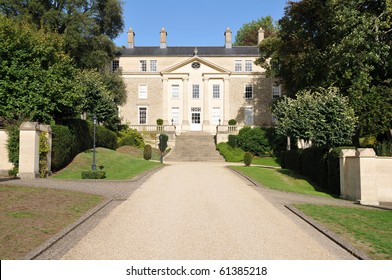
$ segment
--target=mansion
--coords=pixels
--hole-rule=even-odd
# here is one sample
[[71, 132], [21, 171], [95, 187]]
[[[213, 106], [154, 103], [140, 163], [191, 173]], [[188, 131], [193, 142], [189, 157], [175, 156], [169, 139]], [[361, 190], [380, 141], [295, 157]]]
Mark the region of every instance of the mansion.
[[[257, 46], [232, 46], [232, 32], [228, 27], [224, 34], [225, 40], [223, 46], [201, 46], [191, 47], [167, 46], [167, 32], [163, 27], [160, 33], [160, 46], [135, 46], [135, 34], [131, 27], [128, 32], [128, 47], [120, 50], [117, 57], [112, 64], [112, 71], [120, 69], [127, 89], [127, 103], [120, 107], [119, 111], [122, 122], [134, 126], [156, 125], [157, 119], [162, 119], [165, 125], [175, 125], [178, 133], [186, 131], [194, 131], [215, 132], [217, 125], [227, 125], [230, 119], [235, 119], [239, 125], [248, 125], [269, 126], [273, 124], [273, 117], [270, 111], [270, 104], [273, 99], [281, 96], [281, 86], [276, 79], [266, 78], [264, 69], [254, 63], [260, 55]], [[264, 39], [264, 31], [260, 28], [258, 38], [259, 43]]]

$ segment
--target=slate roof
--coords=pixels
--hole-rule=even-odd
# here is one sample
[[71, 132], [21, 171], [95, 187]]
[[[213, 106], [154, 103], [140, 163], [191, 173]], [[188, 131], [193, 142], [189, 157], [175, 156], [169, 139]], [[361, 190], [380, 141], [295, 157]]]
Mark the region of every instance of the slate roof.
[[192, 47], [188, 46], [184, 47], [168, 47], [164, 49], [159, 47], [142, 47], [135, 47], [131, 49], [125, 48], [120, 50], [117, 54], [119, 56], [129, 57], [136, 56], [141, 56], [139, 57], [148, 56], [158, 57], [163, 56], [188, 57], [194, 56], [195, 47], [197, 48], [198, 56], [220, 56], [224, 57], [231, 56], [246, 56], [253, 57], [259, 55], [259, 49], [255, 46], [234, 46], [231, 48], [220, 47], [202, 46]]

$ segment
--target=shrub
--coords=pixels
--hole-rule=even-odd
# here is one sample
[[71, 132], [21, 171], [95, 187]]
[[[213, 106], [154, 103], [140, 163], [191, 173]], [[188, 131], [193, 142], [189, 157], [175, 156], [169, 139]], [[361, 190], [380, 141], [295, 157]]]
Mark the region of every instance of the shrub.
[[227, 124], [232, 126], [237, 124], [237, 121], [235, 119], [231, 119], [227, 122], [229, 123]]
[[145, 144], [144, 141], [143, 137], [138, 131], [134, 129], [125, 128], [118, 132], [118, 138], [119, 136], [118, 143], [118, 147], [124, 146], [126, 145], [135, 147], [139, 148], [143, 148]]
[[117, 148], [117, 139], [116, 134], [112, 131], [102, 126], [97, 126], [96, 129], [96, 146], [98, 147], [102, 147], [114, 150]]
[[246, 152], [244, 155], [244, 162], [245, 166], [250, 166], [253, 158], [253, 156], [250, 152]]
[[284, 160], [284, 164], [283, 162], [282, 165], [285, 168], [294, 170], [301, 174], [302, 174], [301, 160], [301, 156], [302, 150], [298, 149], [294, 149], [289, 151], [283, 152], [282, 163]]
[[233, 148], [227, 143], [220, 143], [217, 145], [217, 149], [227, 162], [239, 162], [243, 161], [245, 152], [240, 148]]
[[77, 150], [78, 150], [77, 143], [76, 135], [73, 135], [71, 131], [68, 127], [61, 125], [54, 125], [50, 128], [52, 128], [52, 165], [51, 167], [52, 171], [57, 171], [64, 167], [71, 162], [74, 157]]
[[152, 156], [152, 149], [151, 145], [147, 145], [144, 147], [143, 156], [145, 160], [150, 160]]
[[91, 170], [89, 171], [82, 171], [81, 176], [82, 174], [82, 179], [104, 179], [106, 176], [106, 172], [102, 170]]
[[160, 162], [163, 163], [163, 154], [165, 151], [167, 147], [168, 137], [166, 134], [160, 134], [159, 139], [159, 144], [158, 144], [160, 152], [161, 152]]
[[237, 146], [237, 136], [235, 135], [229, 135], [228, 138], [228, 142], [229, 146], [233, 147], [231, 148], [236, 148]]
[[50, 150], [48, 141], [47, 134], [46, 132], [41, 132], [39, 138], [39, 170], [40, 178], [45, 178], [48, 174], [48, 164], [47, 157], [49, 150]]
[[163, 119], [157, 119], [156, 122], [157, 125], [162, 126], [163, 124]]
[[319, 186], [326, 190], [328, 185], [328, 169], [327, 162], [328, 150], [324, 147], [313, 147], [302, 150], [301, 157], [301, 170], [303, 175], [309, 178]]
[[391, 157], [392, 155], [392, 141], [383, 141], [385, 142], [378, 143], [375, 147], [375, 151], [377, 155], [378, 156], [386, 156]]
[[15, 166], [13, 167], [18, 167], [19, 165], [19, 138], [20, 134], [19, 133], [19, 125], [10, 125], [6, 127], [6, 131], [8, 135], [7, 146], [8, 154], [8, 158], [10, 162]]
[[11, 177], [16, 177], [18, 172], [18, 168], [16, 167], [13, 168], [9, 170], [8, 171], [8, 175]]
[[239, 132], [237, 139], [238, 146], [244, 150], [245, 152], [249, 152], [255, 155], [263, 157], [264, 156], [272, 156], [272, 149], [270, 145], [266, 136], [266, 130], [262, 128], [256, 127], [257, 128], [243, 127]]

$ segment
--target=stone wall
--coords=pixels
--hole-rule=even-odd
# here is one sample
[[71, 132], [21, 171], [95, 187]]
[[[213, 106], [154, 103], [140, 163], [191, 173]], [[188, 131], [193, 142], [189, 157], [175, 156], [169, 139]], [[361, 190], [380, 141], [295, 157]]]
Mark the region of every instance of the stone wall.
[[13, 164], [9, 162], [8, 155], [7, 144], [8, 136], [5, 130], [1, 129], [0, 130], [0, 175], [7, 175], [9, 170], [13, 168]]
[[373, 149], [343, 149], [340, 158], [340, 172], [341, 198], [358, 201], [362, 204], [367, 205], [379, 205], [380, 202], [392, 202], [392, 172], [392, 158], [384, 157], [377, 157]]

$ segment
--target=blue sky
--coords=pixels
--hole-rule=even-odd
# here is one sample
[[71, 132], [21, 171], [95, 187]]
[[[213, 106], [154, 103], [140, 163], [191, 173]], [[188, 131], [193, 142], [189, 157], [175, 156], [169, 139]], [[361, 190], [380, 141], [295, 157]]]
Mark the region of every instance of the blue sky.
[[230, 27], [233, 32], [233, 42], [238, 29], [245, 23], [250, 22], [264, 16], [270, 15], [276, 21], [283, 17], [286, 0], [201, 0], [194, 1], [190, 0], [123, 0], [124, 20], [125, 25], [124, 32], [117, 37], [114, 41], [117, 46], [127, 46], [127, 31], [131, 26], [135, 33], [135, 46], [159, 46], [159, 32], [164, 26], [168, 34], [167, 41], [168, 46], [224, 46], [224, 33], [227, 27]]

